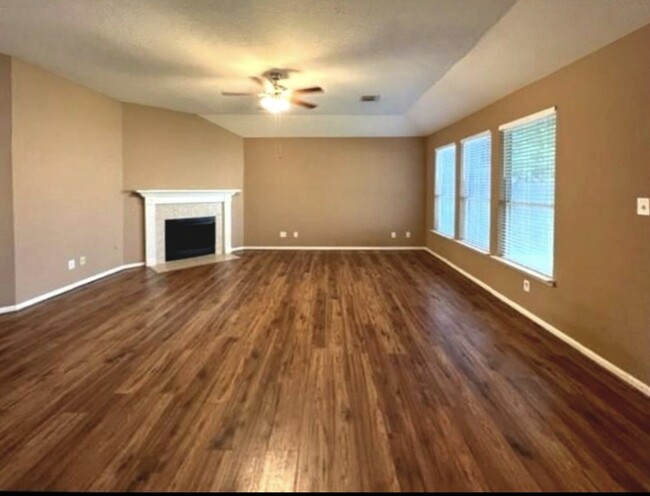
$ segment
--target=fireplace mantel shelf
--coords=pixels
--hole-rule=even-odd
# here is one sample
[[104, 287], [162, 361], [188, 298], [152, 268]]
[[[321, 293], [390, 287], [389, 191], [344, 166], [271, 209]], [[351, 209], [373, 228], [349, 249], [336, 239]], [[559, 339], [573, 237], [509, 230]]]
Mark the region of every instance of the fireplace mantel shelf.
[[200, 203], [223, 202], [242, 192], [238, 189], [200, 189], [179, 190], [136, 190], [137, 193], [144, 198], [146, 203], [154, 203], [158, 204], [173, 203]]

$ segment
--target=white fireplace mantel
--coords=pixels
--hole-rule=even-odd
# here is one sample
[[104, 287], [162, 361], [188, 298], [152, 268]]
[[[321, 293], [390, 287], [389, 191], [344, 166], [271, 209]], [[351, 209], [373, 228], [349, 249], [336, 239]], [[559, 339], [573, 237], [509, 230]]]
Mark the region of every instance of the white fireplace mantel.
[[158, 235], [157, 231], [156, 210], [157, 205], [174, 204], [223, 203], [223, 247], [224, 253], [228, 254], [232, 252], [232, 197], [242, 191], [237, 189], [220, 189], [200, 190], [137, 190], [136, 193], [143, 197], [145, 202], [145, 230], [146, 264], [151, 267], [165, 261], [157, 251], [157, 241]]

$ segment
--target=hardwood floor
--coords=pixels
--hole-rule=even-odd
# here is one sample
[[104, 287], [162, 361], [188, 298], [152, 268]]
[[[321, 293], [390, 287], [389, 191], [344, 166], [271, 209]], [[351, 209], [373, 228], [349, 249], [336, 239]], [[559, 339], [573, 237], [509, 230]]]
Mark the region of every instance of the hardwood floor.
[[16, 314], [0, 316], [0, 489], [101, 490], [614, 490], [650, 490], [650, 401], [424, 252], [284, 252], [245, 252], [239, 260], [163, 274], [136, 268]]

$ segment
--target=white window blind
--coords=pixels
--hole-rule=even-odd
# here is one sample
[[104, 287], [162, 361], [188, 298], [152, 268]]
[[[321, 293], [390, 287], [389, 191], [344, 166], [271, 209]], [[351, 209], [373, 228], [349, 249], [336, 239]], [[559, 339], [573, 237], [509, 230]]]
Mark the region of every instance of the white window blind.
[[442, 234], [453, 238], [455, 234], [455, 213], [456, 191], [456, 147], [454, 143], [437, 149], [435, 155], [435, 176], [434, 199], [434, 230]]
[[500, 127], [502, 134], [503, 158], [503, 172], [500, 207], [500, 221], [499, 232], [500, 254], [504, 259], [549, 277], [553, 275], [554, 222], [556, 126], [556, 114], [553, 108]]
[[462, 140], [461, 161], [460, 214], [460, 239], [470, 245], [485, 251], [489, 250], [490, 239], [491, 155], [491, 137], [489, 132]]

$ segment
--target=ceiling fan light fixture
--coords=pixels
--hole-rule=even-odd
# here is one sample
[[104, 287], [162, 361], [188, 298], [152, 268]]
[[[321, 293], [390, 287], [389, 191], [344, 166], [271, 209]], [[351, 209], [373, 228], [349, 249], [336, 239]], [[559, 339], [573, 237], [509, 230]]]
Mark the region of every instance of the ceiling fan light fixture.
[[284, 112], [290, 109], [291, 104], [289, 99], [285, 96], [281, 94], [274, 95], [266, 95], [261, 98], [260, 103], [263, 108], [271, 113], [275, 114], [279, 113]]
[[279, 114], [290, 110], [293, 106], [305, 108], [311, 110], [319, 106], [315, 104], [304, 100], [300, 96], [310, 94], [322, 93], [325, 91], [319, 86], [315, 86], [296, 89], [290, 89], [278, 83], [279, 81], [288, 77], [286, 71], [272, 70], [260, 76], [253, 76], [250, 78], [262, 88], [262, 93], [240, 92], [221, 92], [225, 96], [256, 96], [259, 100], [261, 107], [270, 113], [275, 114]]

